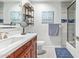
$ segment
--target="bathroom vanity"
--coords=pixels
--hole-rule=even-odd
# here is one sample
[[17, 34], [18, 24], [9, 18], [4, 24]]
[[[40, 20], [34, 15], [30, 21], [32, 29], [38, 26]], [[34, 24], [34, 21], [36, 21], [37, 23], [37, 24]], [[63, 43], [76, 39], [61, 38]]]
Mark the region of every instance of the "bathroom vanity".
[[0, 41], [1, 42], [0, 45], [2, 44], [4, 46], [0, 46], [1, 50], [0, 51], [0, 58], [37, 58], [37, 34], [35, 33], [26, 33], [28, 34], [24, 35], [17, 34], [8, 38], [3, 40], [4, 41]]

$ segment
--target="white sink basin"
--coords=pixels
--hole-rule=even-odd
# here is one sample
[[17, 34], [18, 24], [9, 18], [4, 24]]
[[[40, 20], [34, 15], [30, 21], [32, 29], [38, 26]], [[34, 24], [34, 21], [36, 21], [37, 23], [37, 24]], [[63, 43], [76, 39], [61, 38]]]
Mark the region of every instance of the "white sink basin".
[[19, 33], [17, 36], [17, 34], [8, 38], [1, 40], [0, 41], [0, 49], [2, 49], [6, 48], [14, 43], [17, 43], [18, 41], [22, 42], [23, 41], [28, 41], [29, 38], [30, 40], [32, 36], [33, 38], [32, 34], [29, 33], [25, 35], [20, 35]]
[[0, 40], [0, 49], [6, 48], [8, 46], [18, 41], [20, 41], [21, 38], [19, 37], [13, 37], [15, 38], [3, 39], [5, 40]]

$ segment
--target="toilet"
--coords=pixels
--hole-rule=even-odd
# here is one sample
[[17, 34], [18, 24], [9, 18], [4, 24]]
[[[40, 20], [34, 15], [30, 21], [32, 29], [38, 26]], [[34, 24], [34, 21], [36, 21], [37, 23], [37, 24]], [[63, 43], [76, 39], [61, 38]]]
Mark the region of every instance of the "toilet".
[[44, 53], [47, 51], [43, 50], [43, 46], [45, 42], [46, 41], [37, 41], [37, 54], [39, 55], [46, 54]]

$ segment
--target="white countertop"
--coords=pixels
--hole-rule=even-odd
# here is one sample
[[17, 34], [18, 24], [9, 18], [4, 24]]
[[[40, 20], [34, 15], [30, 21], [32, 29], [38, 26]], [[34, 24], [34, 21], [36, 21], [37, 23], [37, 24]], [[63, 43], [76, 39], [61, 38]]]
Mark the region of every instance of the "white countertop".
[[15, 25], [1, 25], [0, 23], [0, 28], [17, 28], [19, 26]]
[[[0, 47], [0, 58], [4, 58], [6, 57], [18, 49], [17, 49], [20, 48], [20, 47], [32, 39], [30, 39], [37, 35], [36, 33], [27, 33], [26, 35], [20, 35], [20, 34], [16, 34], [16, 35], [14, 35], [6, 39], [3, 40], [0, 40], [1, 43], [0, 43], [0, 46], [2, 46], [2, 47]], [[17, 39], [17, 38], [19, 38]], [[10, 43], [9, 43], [10, 42]], [[12, 42], [13, 42], [13, 43]], [[3, 46], [2, 45], [3, 45]], [[3, 47], [3, 48], [2, 48]]]

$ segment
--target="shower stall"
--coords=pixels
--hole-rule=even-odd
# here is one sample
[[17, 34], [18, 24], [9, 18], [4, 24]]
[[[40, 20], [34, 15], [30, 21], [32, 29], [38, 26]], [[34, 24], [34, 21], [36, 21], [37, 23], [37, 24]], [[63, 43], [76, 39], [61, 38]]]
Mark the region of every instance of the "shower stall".
[[75, 25], [76, 13], [76, 1], [74, 1], [74, 3], [73, 1], [67, 9], [67, 15], [68, 19], [67, 26], [67, 41], [74, 47], [76, 47], [75, 34]]

